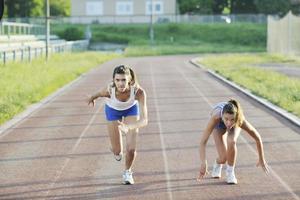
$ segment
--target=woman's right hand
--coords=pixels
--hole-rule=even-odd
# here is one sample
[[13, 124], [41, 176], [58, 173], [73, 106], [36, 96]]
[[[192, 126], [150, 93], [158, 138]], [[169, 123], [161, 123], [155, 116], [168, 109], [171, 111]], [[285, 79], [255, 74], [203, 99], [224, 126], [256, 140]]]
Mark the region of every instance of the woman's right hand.
[[91, 103], [94, 108], [95, 105], [95, 100], [96, 99], [92, 98], [92, 96], [88, 96], [87, 100], [86, 100], [89, 106]]
[[200, 169], [198, 179], [197, 177], [197, 181], [199, 181], [204, 178], [205, 175], [209, 173], [207, 169], [207, 165], [208, 164], [204, 163], [200, 165]]

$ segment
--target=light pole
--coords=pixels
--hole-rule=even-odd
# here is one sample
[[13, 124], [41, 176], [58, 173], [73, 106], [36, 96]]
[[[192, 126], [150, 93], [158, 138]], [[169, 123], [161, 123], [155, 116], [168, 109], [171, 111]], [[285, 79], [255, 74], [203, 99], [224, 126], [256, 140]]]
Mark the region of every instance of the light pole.
[[153, 22], [153, 0], [151, 0], [151, 4], [150, 9], [151, 7], [150, 20], [150, 32], [149, 35], [150, 33], [150, 37], [151, 45], [152, 45], [154, 41], [154, 37]]
[[49, 41], [50, 27], [50, 23], [49, 21], [50, 15], [49, 0], [45, 0], [46, 8], [46, 31], [45, 35], [46, 43], [46, 60], [50, 59], [49, 58]]

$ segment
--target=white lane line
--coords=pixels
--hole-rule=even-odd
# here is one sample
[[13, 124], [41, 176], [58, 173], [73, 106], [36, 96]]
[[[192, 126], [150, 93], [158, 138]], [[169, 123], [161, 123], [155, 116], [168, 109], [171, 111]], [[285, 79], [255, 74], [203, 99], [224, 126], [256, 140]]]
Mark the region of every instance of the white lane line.
[[151, 79], [152, 84], [152, 88], [154, 100], [154, 104], [156, 108], [156, 114], [159, 131], [159, 133], [161, 144], [162, 151], [164, 163], [164, 168], [166, 177], [167, 187], [168, 194], [169, 200], [172, 200], [173, 198], [171, 189], [170, 176], [169, 168], [167, 158], [165, 142], [164, 140], [162, 128], [161, 121], [160, 113], [157, 100], [157, 93], [154, 79], [154, 75], [151, 63], [150, 65]]
[[[281, 177], [270, 167], [272, 166], [269, 166], [269, 170], [273, 177], [275, 177], [275, 178], [288, 192], [292, 195], [294, 199], [299, 200], [300, 200], [299, 196], [293, 192], [293, 191], [287, 183], [281, 179]], [[254, 154], [257, 154], [254, 148], [248, 143], [244, 137], [241, 137], [241, 138], [243, 141], [250, 149]]]
[[[83, 137], [87, 131], [90, 127], [93, 122], [100, 111], [103, 106], [103, 101], [101, 101], [101, 103], [97, 110], [93, 115], [88, 124], [82, 132], [73, 147], [68, 154], [68, 155], [72, 155], [75, 151], [78, 146], [83, 138]], [[55, 175], [54, 179], [50, 185], [48, 190], [47, 190], [45, 198], [47, 198], [47, 197], [49, 193], [53, 188], [57, 181], [61, 176], [64, 170], [68, 164], [71, 159], [72, 158], [67, 158], [60, 169], [56, 171], [56, 177]], [[56, 199], [55, 197], [54, 199]]]
[[[269, 166], [270, 172], [273, 176], [283, 187], [284, 188], [292, 195], [295, 200], [300, 200], [299, 196], [293, 192], [293, 191], [289, 185], [284, 181], [281, 178], [271, 167], [272, 166]], [[197, 86], [187, 78], [185, 74], [180, 70], [176, 67], [176, 69], [183, 77], [197, 92], [208, 104], [211, 107], [214, 105], [208, 100]], [[256, 150], [252, 147], [242, 135], [240, 135], [240, 138], [242, 138], [243, 142], [246, 143], [250, 150], [255, 154], [256, 154]], [[191, 64], [185, 62], [185, 65], [188, 66]]]

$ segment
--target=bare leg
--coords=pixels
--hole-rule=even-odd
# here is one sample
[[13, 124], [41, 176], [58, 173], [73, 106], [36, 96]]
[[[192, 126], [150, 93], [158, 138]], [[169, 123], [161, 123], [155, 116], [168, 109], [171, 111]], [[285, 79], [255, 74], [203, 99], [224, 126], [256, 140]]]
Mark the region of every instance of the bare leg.
[[227, 162], [229, 166], [235, 166], [237, 154], [237, 147], [236, 145], [237, 139], [240, 133], [241, 129], [238, 127], [236, 127], [228, 133], [227, 142], [227, 147], [228, 145], [227, 152]]
[[116, 155], [120, 155], [118, 154], [122, 153], [123, 146], [122, 141], [122, 135], [118, 128], [118, 121], [109, 121], [108, 124], [108, 128], [109, 134], [111, 145], [112, 152]]
[[215, 129], [214, 128], [213, 133], [214, 140], [218, 154], [219, 157], [216, 160], [217, 164], [224, 164], [226, 162], [227, 158], [226, 151], [227, 153], [227, 146], [225, 142], [226, 136], [227, 136], [226, 131], [225, 129]]
[[[125, 169], [127, 170], [131, 170], [133, 164], [136, 156], [136, 147], [137, 139], [138, 129], [133, 129], [135, 130], [130, 130], [126, 135], [126, 154]], [[125, 118], [125, 123], [128, 123], [135, 122], [138, 120], [138, 116], [129, 116]]]

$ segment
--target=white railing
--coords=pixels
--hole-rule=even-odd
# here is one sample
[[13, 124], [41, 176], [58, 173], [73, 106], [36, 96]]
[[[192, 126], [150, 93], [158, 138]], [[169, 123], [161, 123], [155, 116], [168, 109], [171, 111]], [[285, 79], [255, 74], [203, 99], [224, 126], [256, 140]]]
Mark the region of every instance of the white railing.
[[24, 23], [10, 22], [0, 22], [0, 35], [36, 35], [40, 35], [45, 33], [45, 26], [41, 25]]
[[[40, 56], [45, 55], [46, 51], [46, 48], [44, 44], [43, 45], [27, 46], [13, 47], [15, 48], [9, 47], [4, 49], [0, 49], [0, 58], [3, 64], [5, 64], [9, 61], [18, 61], [16, 60], [25, 61], [30, 61], [34, 58], [36, 58]], [[87, 49], [89, 44], [89, 40], [82, 40], [78, 41], [71, 41], [55, 44], [51, 44], [49, 48], [49, 52], [55, 53], [59, 53], [69, 51], [76, 51], [85, 50]]]

